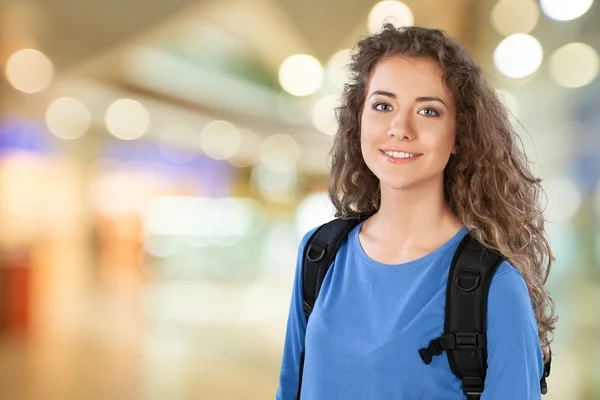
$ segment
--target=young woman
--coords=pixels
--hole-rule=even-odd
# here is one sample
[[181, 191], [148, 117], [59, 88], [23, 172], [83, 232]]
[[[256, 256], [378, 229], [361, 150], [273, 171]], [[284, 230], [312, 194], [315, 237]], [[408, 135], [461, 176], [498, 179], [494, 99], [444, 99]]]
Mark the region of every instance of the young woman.
[[321, 400], [465, 399], [460, 380], [452, 373], [446, 355], [434, 358], [430, 365], [425, 365], [417, 351], [443, 332], [448, 273], [453, 256], [466, 232], [482, 244], [504, 256], [489, 287], [487, 310], [487, 372], [482, 400], [527, 400], [540, 398], [540, 383], [554, 325], [553, 303], [544, 286], [553, 258], [544, 230], [544, 220], [538, 201], [541, 185], [531, 173], [505, 109], [482, 72], [465, 50], [441, 31], [416, 27], [398, 28], [387, 24], [382, 31], [359, 42], [351, 63], [352, 81], [346, 85], [338, 113], [339, 128], [333, 145], [330, 196], [340, 219], [371, 215], [350, 232], [325, 277], [308, 325], [303, 309], [301, 265], [304, 246], [314, 231], [308, 232], [301, 242], [289, 316], [277, 400], [293, 400], [299, 389], [301, 352], [305, 349], [300, 399]]

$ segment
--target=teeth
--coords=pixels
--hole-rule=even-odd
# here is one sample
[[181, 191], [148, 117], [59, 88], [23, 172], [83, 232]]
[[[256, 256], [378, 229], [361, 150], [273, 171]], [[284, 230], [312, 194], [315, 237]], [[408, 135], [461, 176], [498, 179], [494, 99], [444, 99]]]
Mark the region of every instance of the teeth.
[[385, 154], [392, 157], [397, 158], [409, 158], [417, 156], [414, 154], [402, 152], [390, 151], [386, 151]]

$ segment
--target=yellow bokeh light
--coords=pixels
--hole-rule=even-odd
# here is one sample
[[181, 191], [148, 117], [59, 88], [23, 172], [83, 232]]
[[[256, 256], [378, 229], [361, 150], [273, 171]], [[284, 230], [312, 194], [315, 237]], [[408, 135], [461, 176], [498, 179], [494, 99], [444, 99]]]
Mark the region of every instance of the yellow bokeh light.
[[597, 77], [600, 67], [600, 62], [599, 57], [595, 49], [586, 44], [580, 43], [570, 43], [556, 50], [549, 59], [549, 71], [552, 78], [560, 85], [569, 88], [578, 88], [589, 84]]
[[530, 33], [534, 29], [538, 22], [540, 13], [537, 3], [532, 0], [501, 0], [492, 8], [491, 21], [493, 26], [497, 32], [504, 36], [509, 36], [518, 33]]

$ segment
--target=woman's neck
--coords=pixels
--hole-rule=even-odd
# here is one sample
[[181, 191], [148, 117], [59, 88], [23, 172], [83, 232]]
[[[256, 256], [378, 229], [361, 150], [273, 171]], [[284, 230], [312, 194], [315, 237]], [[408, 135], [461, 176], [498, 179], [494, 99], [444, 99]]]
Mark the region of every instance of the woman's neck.
[[413, 248], [435, 248], [451, 238], [463, 225], [449, 208], [444, 197], [443, 189], [398, 190], [382, 186], [380, 207], [378, 211], [363, 224], [363, 233], [383, 245], [387, 244], [392, 245], [401, 251]]

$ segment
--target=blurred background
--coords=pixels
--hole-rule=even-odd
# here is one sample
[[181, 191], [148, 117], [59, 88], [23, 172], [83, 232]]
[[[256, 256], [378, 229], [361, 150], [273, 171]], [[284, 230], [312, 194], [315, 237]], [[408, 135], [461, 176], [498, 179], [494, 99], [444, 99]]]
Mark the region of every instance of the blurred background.
[[397, 24], [442, 28], [464, 45], [481, 64], [514, 116], [513, 123], [547, 193], [548, 232], [557, 258], [548, 287], [556, 301], [560, 320], [554, 338], [554, 361], [547, 399], [600, 399], [600, 184], [600, 61], [600, 3], [589, 0], [413, 0], [400, 1], [341, 0], [143, 0], [1, 0], [0, 5], [0, 321], [0, 399], [271, 399], [276, 391], [298, 243], [304, 232], [333, 217], [325, 194], [328, 182], [327, 156], [336, 127], [333, 111], [347, 76], [344, 66], [355, 41], [380, 28], [384, 18]]

